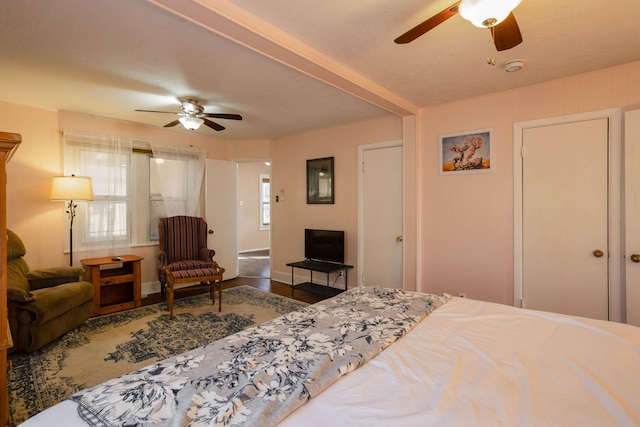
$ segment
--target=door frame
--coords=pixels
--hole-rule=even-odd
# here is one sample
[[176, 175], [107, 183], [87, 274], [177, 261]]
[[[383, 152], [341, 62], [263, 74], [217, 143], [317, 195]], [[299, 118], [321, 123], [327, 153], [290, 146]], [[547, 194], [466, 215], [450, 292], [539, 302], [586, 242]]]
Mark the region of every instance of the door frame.
[[[238, 167], [239, 163], [262, 163], [269, 162], [269, 176], [272, 183], [272, 176], [273, 174], [271, 165], [272, 161], [271, 157], [239, 157], [237, 158], [231, 158], [230, 161], [236, 164], [236, 167]], [[271, 245], [272, 239], [271, 224], [269, 227], [269, 278], [271, 279], [273, 275], [273, 269], [272, 254], [273, 256]], [[238, 196], [238, 192], [236, 190], [236, 210], [239, 202]], [[237, 255], [237, 272], [239, 275], [239, 258]], [[238, 182], [239, 177], [236, 172], [236, 187], [238, 186]], [[236, 237], [238, 240], [239, 233], [236, 229]], [[272, 187], [271, 195], [275, 194]], [[239, 228], [239, 224], [236, 224], [237, 228]], [[275, 203], [273, 200], [271, 203]]]
[[[357, 148], [358, 173], [357, 176], [357, 216], [358, 220], [357, 256], [357, 260], [356, 264], [358, 275], [356, 282], [358, 286], [362, 286], [362, 278], [364, 262], [364, 195], [364, 182], [363, 169], [364, 155], [365, 151], [374, 150], [397, 147], [403, 147], [403, 162], [404, 160], [404, 151], [403, 140], [394, 140], [376, 143], [360, 145]], [[404, 273], [405, 246], [403, 243], [402, 256], [402, 264], [403, 278], [402, 283], [404, 289]], [[403, 203], [401, 204], [403, 223], [403, 236], [405, 227], [404, 218], [404, 190], [403, 192]], [[404, 177], [402, 181], [404, 187]]]
[[522, 174], [522, 154], [523, 134], [525, 129], [578, 122], [603, 118], [607, 118], [609, 125], [608, 168], [609, 172], [608, 193], [609, 206], [608, 211], [608, 270], [609, 320], [621, 322], [623, 318], [623, 292], [624, 288], [622, 270], [622, 242], [621, 191], [622, 165], [621, 112], [620, 108], [602, 110], [514, 123], [513, 145], [514, 217], [514, 245], [513, 249], [514, 259], [514, 307], [522, 307], [523, 278], [522, 273], [523, 241], [522, 206], [523, 200], [522, 187], [523, 183]]

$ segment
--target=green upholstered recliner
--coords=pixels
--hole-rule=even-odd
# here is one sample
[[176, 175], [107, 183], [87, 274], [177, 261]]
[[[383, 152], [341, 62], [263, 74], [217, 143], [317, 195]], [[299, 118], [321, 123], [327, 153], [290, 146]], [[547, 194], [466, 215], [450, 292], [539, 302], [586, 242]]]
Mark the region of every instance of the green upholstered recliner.
[[63, 267], [29, 271], [29, 267], [23, 257], [27, 251], [19, 236], [7, 229], [7, 292], [9, 324], [14, 345], [9, 351], [23, 351], [32, 352], [51, 342], [71, 330], [77, 327], [92, 316], [93, 284], [81, 280], [83, 268]]

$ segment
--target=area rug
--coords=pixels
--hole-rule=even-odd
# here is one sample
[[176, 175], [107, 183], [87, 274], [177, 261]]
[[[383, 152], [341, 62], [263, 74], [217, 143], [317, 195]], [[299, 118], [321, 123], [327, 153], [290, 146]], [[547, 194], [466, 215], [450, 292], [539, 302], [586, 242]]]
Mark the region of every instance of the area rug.
[[222, 312], [217, 312], [218, 304], [213, 305], [208, 294], [176, 300], [174, 304], [175, 319], [169, 320], [167, 306], [163, 303], [92, 318], [77, 329], [66, 334], [58, 340], [31, 354], [13, 354], [9, 356], [12, 366], [8, 373], [8, 385], [10, 397], [10, 412], [14, 425], [63, 400], [75, 392], [164, 359], [174, 356], [300, 308], [308, 304], [246, 286], [223, 289]]

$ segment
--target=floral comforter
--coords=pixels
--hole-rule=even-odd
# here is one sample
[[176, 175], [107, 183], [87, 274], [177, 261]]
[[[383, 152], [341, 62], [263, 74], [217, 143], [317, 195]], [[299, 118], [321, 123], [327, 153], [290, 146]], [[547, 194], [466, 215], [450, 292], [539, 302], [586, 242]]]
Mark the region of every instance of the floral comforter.
[[108, 426], [123, 425], [199, 426], [274, 425], [344, 375], [361, 366], [405, 334], [432, 311], [450, 299], [448, 294], [432, 295], [389, 289], [358, 287], [337, 296], [219, 340], [205, 346], [82, 391], [71, 397], [78, 405], [80, 416], [92, 426]]

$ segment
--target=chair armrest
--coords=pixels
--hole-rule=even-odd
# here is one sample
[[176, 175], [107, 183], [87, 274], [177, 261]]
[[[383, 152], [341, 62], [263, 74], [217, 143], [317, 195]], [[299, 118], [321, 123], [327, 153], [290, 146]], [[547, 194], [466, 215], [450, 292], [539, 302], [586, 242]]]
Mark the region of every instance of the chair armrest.
[[200, 260], [205, 261], [212, 261], [215, 254], [215, 250], [207, 248], [200, 248]]
[[[32, 292], [34, 300], [21, 305], [19, 317], [21, 323], [42, 324], [63, 314], [68, 312], [92, 299], [94, 292], [94, 287], [90, 282], [80, 281], [62, 284], [58, 286], [42, 289]], [[27, 316], [25, 311], [32, 314]]]
[[213, 268], [219, 271], [219, 274], [222, 276], [226, 270], [222, 267], [220, 267], [218, 263], [214, 260], [213, 262], [214, 266]]
[[162, 251], [161, 251], [157, 254], [157, 258], [161, 267], [168, 264], [168, 257], [166, 252]]
[[7, 298], [9, 302], [21, 303], [33, 301], [36, 298], [31, 293], [20, 288], [8, 287], [7, 290]]
[[59, 267], [54, 268], [35, 270], [27, 272], [27, 280], [28, 280], [32, 290], [46, 288], [59, 285], [65, 283], [76, 282], [81, 280], [84, 271], [82, 268], [72, 267]]

